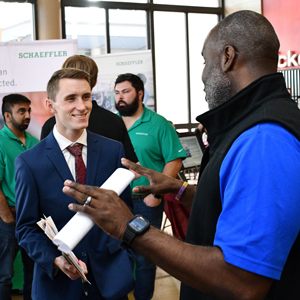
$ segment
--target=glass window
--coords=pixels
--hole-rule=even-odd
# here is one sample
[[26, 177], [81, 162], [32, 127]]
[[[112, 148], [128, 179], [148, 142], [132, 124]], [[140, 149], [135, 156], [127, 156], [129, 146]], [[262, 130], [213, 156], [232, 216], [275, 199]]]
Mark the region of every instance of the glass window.
[[189, 6], [208, 7], [219, 7], [219, 0], [178, 0], [154, 0], [153, 3], [156, 4], [161, 4], [176, 5]]
[[154, 27], [155, 49], [156, 83], [157, 107], [157, 112], [175, 124], [188, 123], [187, 87], [187, 68], [186, 45], [186, 36], [185, 13], [155, 12], [154, 13]]
[[80, 54], [94, 56], [102, 54], [107, 52], [106, 47], [106, 34], [105, 23], [106, 25], [105, 11], [104, 9], [95, 7], [65, 7], [66, 35], [67, 39], [78, 39], [78, 53]]
[[[95, 58], [101, 54], [112, 53], [117, 55], [129, 52], [133, 55], [138, 55], [138, 51], [151, 49], [155, 65], [155, 95], [153, 91], [157, 112], [178, 125], [184, 130], [189, 130], [195, 127], [196, 117], [208, 109], [203, 88], [202, 78], [203, 62], [201, 54], [204, 41], [210, 29], [216, 25], [223, 10], [222, 4], [225, 1], [215, 0], [90, 0], [75, 1], [79, 7], [73, 7], [73, 0], [61, 0], [66, 13], [66, 32], [68, 38], [78, 38], [79, 53], [91, 56]], [[100, 7], [89, 8], [83, 6], [92, 4]], [[171, 7], [167, 11], [163, 10], [163, 5]], [[148, 45], [149, 41], [153, 41], [153, 45]]]
[[218, 15], [200, 14], [188, 14], [189, 34], [189, 44], [190, 66], [190, 85], [191, 107], [191, 122], [194, 123], [196, 122], [195, 118], [200, 114], [206, 111], [208, 108], [207, 104], [205, 100], [204, 86], [202, 80], [202, 73], [204, 65], [204, 61], [201, 53], [203, 46], [205, 40], [209, 32], [218, 22]]
[[34, 40], [33, 21], [33, 4], [29, 3], [14, 3], [0, 2], [0, 42], [17, 41], [30, 41]]
[[128, 10], [121, 10], [119, 9], [115, 10], [111, 9], [109, 12], [109, 23], [110, 41], [111, 53], [126, 52], [140, 50], [147, 50], [147, 39], [146, 16], [146, 11]]

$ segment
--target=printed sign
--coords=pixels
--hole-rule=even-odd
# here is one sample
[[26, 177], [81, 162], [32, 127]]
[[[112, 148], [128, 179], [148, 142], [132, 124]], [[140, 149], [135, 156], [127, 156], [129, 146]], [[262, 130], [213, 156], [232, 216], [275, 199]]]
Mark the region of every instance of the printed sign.
[[45, 91], [47, 83], [54, 71], [59, 70], [67, 57], [77, 53], [77, 40], [46, 40], [44, 41], [18, 42], [12, 42], [0, 43], [0, 94], [17, 93], [30, 92]]
[[92, 57], [97, 64], [99, 70], [97, 83], [93, 90], [93, 95], [98, 104], [103, 107], [116, 113], [114, 102], [115, 104], [114, 95], [114, 84], [116, 79], [119, 74], [132, 73], [139, 76], [144, 83], [144, 99], [143, 101], [146, 106], [153, 110], [154, 108], [153, 76], [152, 67], [152, 57], [151, 50], [144, 51], [136, 51], [125, 53], [111, 54], [103, 55], [96, 57]]
[[[77, 54], [77, 40], [44, 40], [46, 41], [12, 42], [0, 43], [0, 108], [2, 104], [2, 99], [5, 95], [13, 93], [19, 93], [24, 95], [30, 99], [32, 111], [30, 124], [28, 131], [39, 139], [42, 125], [51, 115], [44, 104], [47, 97], [46, 92], [46, 86], [53, 73], [60, 68], [67, 57]], [[0, 129], [4, 126], [4, 121], [0, 116]]]

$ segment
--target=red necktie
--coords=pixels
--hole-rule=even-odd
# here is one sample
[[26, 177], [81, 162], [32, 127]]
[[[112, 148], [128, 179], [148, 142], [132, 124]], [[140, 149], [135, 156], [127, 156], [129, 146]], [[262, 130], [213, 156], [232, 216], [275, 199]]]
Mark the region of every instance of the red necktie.
[[76, 178], [76, 182], [80, 183], [81, 184], [85, 184], [86, 176], [86, 168], [84, 162], [82, 158], [82, 151], [83, 145], [81, 144], [75, 144], [72, 146], [67, 147], [67, 149], [71, 154], [75, 156], [75, 166]]

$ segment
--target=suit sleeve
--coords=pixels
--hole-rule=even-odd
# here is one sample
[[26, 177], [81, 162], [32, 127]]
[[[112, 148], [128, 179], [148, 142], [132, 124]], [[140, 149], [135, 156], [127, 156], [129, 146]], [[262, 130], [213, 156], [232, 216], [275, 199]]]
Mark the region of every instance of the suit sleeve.
[[21, 154], [15, 161], [15, 172], [16, 186], [15, 190], [16, 194], [16, 237], [20, 246], [23, 247], [28, 254], [48, 275], [51, 279], [53, 272], [53, 264], [55, 257], [60, 256], [61, 254], [44, 233], [40, 227], [35, 223], [40, 220], [41, 216], [39, 212], [39, 194], [34, 177], [29, 167]]
[[138, 158], [137, 157], [134, 149], [127, 131], [125, 126], [125, 130], [123, 136], [123, 140], [122, 142], [124, 147], [126, 158], [136, 163], [138, 162]]
[[[127, 187], [120, 196], [120, 197], [126, 204], [132, 211], [133, 209], [132, 195], [130, 185], [127, 186]], [[121, 163], [121, 158], [124, 157], [124, 148], [122, 144], [120, 142], [120, 149], [119, 151], [118, 166], [116, 167], [121, 168], [125, 168]]]

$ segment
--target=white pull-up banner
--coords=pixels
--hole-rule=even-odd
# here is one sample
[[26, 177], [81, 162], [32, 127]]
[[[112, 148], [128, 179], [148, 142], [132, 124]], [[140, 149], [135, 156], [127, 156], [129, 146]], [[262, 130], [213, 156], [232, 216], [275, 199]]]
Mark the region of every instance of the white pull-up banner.
[[0, 94], [17, 93], [30, 92], [45, 91], [47, 83], [54, 72], [60, 68], [67, 57], [77, 54], [77, 40], [45, 40], [41, 41], [17, 42], [10, 42], [0, 43]]

